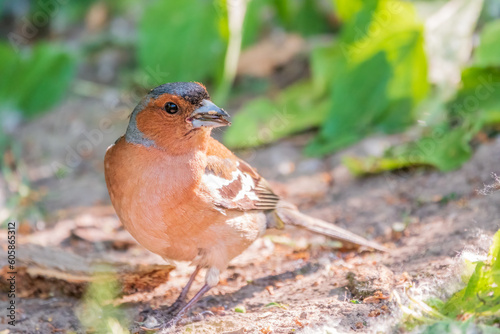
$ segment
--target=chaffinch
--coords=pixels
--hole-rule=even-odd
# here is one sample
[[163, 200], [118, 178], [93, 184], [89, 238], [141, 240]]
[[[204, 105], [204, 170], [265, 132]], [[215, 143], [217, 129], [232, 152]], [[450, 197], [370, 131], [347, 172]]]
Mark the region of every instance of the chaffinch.
[[[123, 225], [142, 246], [166, 259], [189, 261], [197, 267], [177, 300], [165, 313], [179, 312], [171, 319], [162, 323], [163, 327], [174, 326], [190, 307], [195, 303], [211, 288], [218, 284], [220, 272], [227, 268], [229, 261], [241, 253], [269, 228], [282, 228], [286, 225], [298, 226], [336, 239], [385, 251], [384, 247], [331, 224], [300, 213], [296, 207], [277, 196], [266, 181], [248, 164], [234, 155], [231, 151], [210, 136], [212, 128], [230, 125], [228, 113], [212, 103], [204, 85], [193, 82], [166, 83], [150, 91], [132, 112], [126, 133], [108, 148], [105, 157], [105, 177], [111, 201]], [[190, 300], [185, 302], [190, 287], [201, 268], [207, 268], [204, 287]]]

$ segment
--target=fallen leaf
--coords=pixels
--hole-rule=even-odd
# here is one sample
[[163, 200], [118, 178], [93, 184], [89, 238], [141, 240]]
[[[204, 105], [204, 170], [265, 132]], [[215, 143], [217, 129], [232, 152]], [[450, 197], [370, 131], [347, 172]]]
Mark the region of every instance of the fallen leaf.
[[213, 313], [217, 315], [223, 315], [225, 310], [226, 309], [222, 306], [213, 306], [215, 307], [211, 307], [210, 310]]
[[305, 326], [298, 318], [297, 316], [296, 318], [295, 316], [294, 321], [299, 327], [303, 328]]
[[273, 332], [273, 330], [271, 326], [269, 326], [265, 328], [261, 328], [260, 331], [261, 333], [265, 334], [269, 334]]
[[389, 296], [385, 296], [381, 291], [377, 291], [371, 296], [367, 297], [362, 301], [367, 304], [373, 303], [374, 304], [381, 302], [379, 301], [389, 299]]
[[380, 303], [380, 299], [375, 296], [370, 296], [366, 298], [363, 301], [363, 303], [368, 304], [376, 304]]
[[370, 311], [368, 315], [368, 317], [377, 317], [382, 314], [382, 311], [380, 309], [377, 309]]
[[291, 255], [290, 253], [288, 257], [293, 260], [299, 260], [301, 259], [306, 261], [309, 259], [310, 255], [308, 252], [304, 251], [294, 251]]
[[410, 275], [406, 272], [403, 272], [400, 276], [398, 281], [397, 284], [398, 285], [402, 285], [406, 283], [408, 283], [412, 284], [412, 279]]

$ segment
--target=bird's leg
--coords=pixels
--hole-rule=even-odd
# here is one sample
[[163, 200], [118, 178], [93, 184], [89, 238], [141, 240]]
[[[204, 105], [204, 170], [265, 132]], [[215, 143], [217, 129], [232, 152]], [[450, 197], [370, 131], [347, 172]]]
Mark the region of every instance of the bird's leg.
[[179, 321], [193, 305], [201, 299], [205, 293], [209, 291], [210, 289], [218, 284], [219, 280], [220, 271], [214, 267], [210, 267], [207, 271], [206, 277], [205, 281], [206, 281], [205, 285], [201, 288], [189, 302], [180, 309], [176, 316], [162, 326], [164, 328], [174, 327]]
[[182, 289], [180, 294], [174, 303], [167, 308], [167, 309], [163, 311], [169, 314], [173, 314], [174, 313], [186, 304], [186, 301], [187, 295], [191, 287], [191, 286], [195, 279], [201, 268], [200, 266], [197, 266], [194, 271], [191, 275], [188, 282], [187, 283]]
[[152, 316], [156, 318], [165, 314], [173, 314], [183, 306], [186, 304], [187, 295], [195, 279], [201, 268], [200, 266], [197, 266], [194, 271], [191, 275], [188, 282], [182, 289], [180, 294], [174, 303], [167, 307], [164, 307], [156, 310], [152, 310], [149, 308], [141, 312], [141, 316], [142, 315], [146, 317]]
[[176, 325], [186, 313], [198, 300], [202, 298], [204, 294], [210, 290], [211, 288], [209, 285], [205, 284], [195, 295], [187, 304], [183, 306], [180, 310], [175, 316], [174, 318], [173, 318], [162, 326], [162, 327], [167, 328], [176, 326]]

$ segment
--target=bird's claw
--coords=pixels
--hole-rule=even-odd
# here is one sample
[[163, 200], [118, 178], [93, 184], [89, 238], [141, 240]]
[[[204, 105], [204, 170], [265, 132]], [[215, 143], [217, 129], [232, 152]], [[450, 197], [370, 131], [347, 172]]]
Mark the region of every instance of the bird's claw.
[[171, 329], [174, 329], [179, 321], [181, 320], [181, 317], [176, 316], [167, 322], [162, 324], [160, 328], [161, 329], [160, 333], [163, 334], [169, 333]]
[[143, 322], [141, 327], [146, 330], [156, 330], [161, 332], [159, 333], [168, 333], [170, 329], [174, 328], [178, 325], [184, 325], [195, 322], [203, 321], [206, 316], [211, 316], [215, 315], [210, 311], [206, 311], [193, 316], [185, 318], [181, 316], [175, 316], [167, 321], [160, 322], [159, 319], [155, 318], [152, 316], [149, 317]]
[[[174, 314], [186, 303], [179, 301], [177, 301], [168, 307], [161, 308], [154, 310], [150, 309], [142, 311], [141, 314], [145, 319], [141, 324], [141, 328], [149, 330], [160, 330], [172, 327], [175, 327], [180, 318]], [[178, 319], [175, 321], [173, 320]]]
[[153, 331], [160, 331], [160, 333], [168, 333], [168, 330], [176, 326], [177, 322], [178, 323], [180, 319], [181, 318], [176, 316], [171, 319], [167, 321], [166, 319], [159, 319], [151, 315], [147, 317], [145, 321], [141, 323], [140, 327], [144, 330]]
[[156, 318], [160, 318], [165, 315], [172, 315], [174, 314], [185, 306], [186, 302], [178, 299], [174, 303], [167, 307], [161, 307], [158, 309], [153, 310], [149, 307], [141, 312], [139, 314], [145, 318], [152, 316]]

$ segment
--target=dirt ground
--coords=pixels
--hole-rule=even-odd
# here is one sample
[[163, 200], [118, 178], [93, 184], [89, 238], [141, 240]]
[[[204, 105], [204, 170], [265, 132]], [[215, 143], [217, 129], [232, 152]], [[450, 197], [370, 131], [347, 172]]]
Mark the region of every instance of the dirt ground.
[[[396, 298], [386, 299], [394, 290], [401, 296], [409, 281], [423, 294], [444, 294], [457, 287], [457, 257], [465, 248], [476, 254], [484, 253], [494, 232], [499, 229], [500, 193], [484, 196], [475, 192], [492, 181], [490, 173], [500, 171], [500, 137], [477, 147], [473, 158], [460, 169], [446, 174], [431, 170], [419, 169], [356, 179], [340, 163], [342, 155], [372, 153], [392, 142], [399, 141], [399, 137], [372, 137], [349, 149], [323, 159], [305, 158], [301, 152], [311, 134], [303, 134], [251, 152], [240, 152], [274, 187], [279, 193], [310, 215], [332, 222], [368, 238], [377, 240], [392, 250], [389, 254], [353, 251], [340, 252], [326, 239], [298, 230], [274, 233], [260, 240], [234, 261], [222, 277], [221, 284], [210, 291], [193, 310], [192, 314], [198, 321], [185, 323], [175, 330], [179, 333], [342, 333], [397, 332], [401, 314]], [[22, 167], [32, 181], [31, 186], [44, 194], [42, 204], [48, 215], [47, 223], [19, 232], [19, 252], [27, 242], [61, 250], [86, 258], [112, 260], [128, 263], [164, 264], [163, 260], [134, 243], [121, 228], [111, 207], [104, 182], [102, 160], [106, 147], [125, 131], [130, 106], [116, 103], [122, 98], [116, 91], [105, 91], [102, 99], [91, 99], [74, 96], [56, 111], [24, 126], [15, 136], [26, 157], [26, 166]], [[85, 333], [78, 317], [83, 300], [66, 293], [45, 293], [37, 291], [18, 299], [18, 323], [15, 329], [6, 324], [5, 312], [0, 313], [0, 330], [7, 327], [9, 333]], [[138, 325], [140, 312], [148, 307], [154, 308], [172, 303], [193, 269], [181, 263], [170, 274], [169, 281], [150, 292], [138, 293], [122, 298], [121, 304], [133, 332], [142, 332]], [[54, 168], [65, 167], [66, 173], [62, 178], [53, 177]], [[200, 275], [194, 285], [193, 291], [201, 287], [204, 278]], [[2, 293], [0, 309], [5, 310], [8, 301]], [[245, 308], [245, 313], [235, 312], [235, 308]], [[105, 126], [108, 121], [115, 125], [111, 128]], [[375, 295], [383, 298], [366, 298]]]

